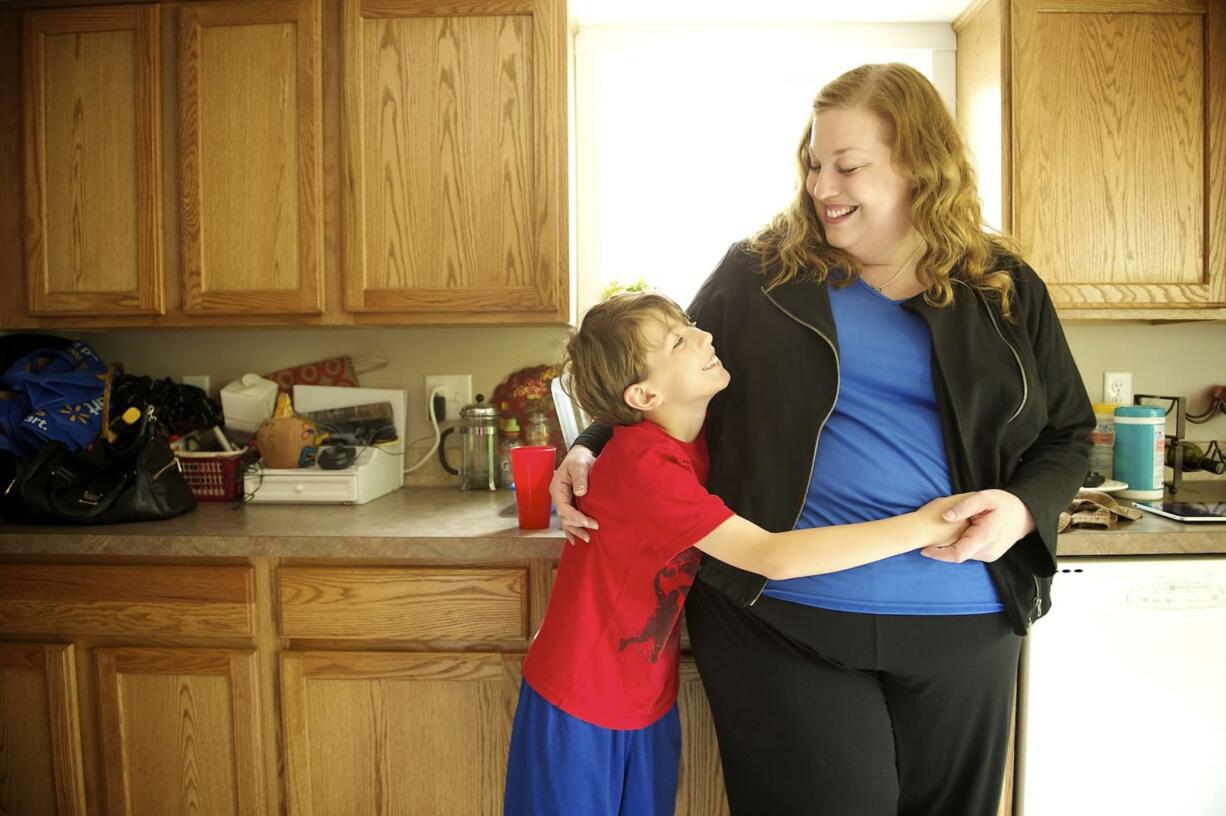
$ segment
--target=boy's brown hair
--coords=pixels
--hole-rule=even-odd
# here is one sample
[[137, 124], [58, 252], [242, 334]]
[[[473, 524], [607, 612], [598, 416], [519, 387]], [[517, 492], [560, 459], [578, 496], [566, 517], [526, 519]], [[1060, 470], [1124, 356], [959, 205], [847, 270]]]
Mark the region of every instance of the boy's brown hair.
[[646, 357], [650, 347], [642, 329], [647, 320], [686, 324], [690, 322], [685, 312], [671, 299], [654, 291], [619, 294], [591, 308], [584, 316], [578, 329], [572, 332], [563, 356], [562, 370], [570, 376], [569, 394], [593, 419], [608, 424], [623, 425], [634, 424], [642, 420], [642, 413], [630, 407], [624, 400], [625, 388], [648, 377]]

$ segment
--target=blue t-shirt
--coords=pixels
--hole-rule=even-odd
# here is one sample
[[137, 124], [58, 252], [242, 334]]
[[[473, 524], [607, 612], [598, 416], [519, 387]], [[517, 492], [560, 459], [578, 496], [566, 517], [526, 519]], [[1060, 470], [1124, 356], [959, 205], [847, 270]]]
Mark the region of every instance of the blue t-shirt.
[[[796, 528], [806, 528], [876, 520], [912, 511], [932, 499], [951, 494], [950, 477], [932, 375], [931, 336], [924, 320], [859, 280], [847, 287], [830, 289], [840, 354], [840, 385], [836, 406], [820, 434], [806, 501]], [[879, 614], [928, 615], [985, 614], [1004, 610], [983, 562], [949, 563], [933, 560], [913, 551], [859, 567], [823, 575], [768, 582], [765, 595], [830, 610]]]

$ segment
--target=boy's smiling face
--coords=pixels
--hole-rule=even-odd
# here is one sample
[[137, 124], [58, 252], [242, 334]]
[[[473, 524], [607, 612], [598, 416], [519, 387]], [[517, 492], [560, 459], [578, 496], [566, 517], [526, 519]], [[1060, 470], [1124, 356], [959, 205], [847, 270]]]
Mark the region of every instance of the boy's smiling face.
[[640, 327], [648, 348], [646, 359], [649, 375], [642, 381], [631, 386], [626, 390], [627, 402], [643, 401], [637, 408], [650, 412], [666, 407], [672, 410], [695, 410], [702, 416], [710, 399], [730, 383], [730, 375], [716, 356], [711, 334], [691, 325], [661, 315], [646, 318]]

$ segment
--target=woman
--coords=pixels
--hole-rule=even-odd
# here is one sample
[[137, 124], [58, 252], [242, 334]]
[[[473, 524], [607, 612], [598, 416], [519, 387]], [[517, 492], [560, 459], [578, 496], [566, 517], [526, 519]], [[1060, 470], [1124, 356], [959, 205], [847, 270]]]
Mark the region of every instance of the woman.
[[[930, 82], [907, 65], [864, 65], [839, 77], [820, 91], [796, 157], [800, 184], [793, 203], [754, 238], [733, 246], [698, 294], [690, 310], [699, 327], [712, 333], [732, 383], [711, 405], [706, 430], [711, 456], [709, 487], [735, 511], [771, 531], [875, 519], [908, 511], [939, 495], [973, 493], [947, 515], [972, 521], [960, 541], [825, 576], [772, 582], [706, 557], [686, 606], [691, 642], [714, 718], [733, 813], [912, 814], [995, 814], [1005, 763], [1021, 635], [1048, 609], [1058, 514], [1075, 494], [1086, 472], [1093, 413], [1044, 285], [1004, 239], [984, 231], [971, 167], [953, 121]], [[578, 441], [554, 478], [554, 493], [568, 538], [595, 524], [571, 506], [571, 490], [583, 494], [588, 466], [608, 431], [594, 425]]]

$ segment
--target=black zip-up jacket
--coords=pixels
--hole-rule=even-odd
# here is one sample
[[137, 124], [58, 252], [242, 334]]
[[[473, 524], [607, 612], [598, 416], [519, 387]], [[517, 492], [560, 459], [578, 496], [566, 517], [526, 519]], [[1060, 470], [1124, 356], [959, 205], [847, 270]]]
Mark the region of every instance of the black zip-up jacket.
[[[954, 303], [944, 308], [931, 307], [919, 296], [903, 306], [922, 317], [931, 331], [933, 376], [953, 490], [958, 493], [999, 487], [1022, 499], [1037, 527], [988, 567], [1013, 628], [1021, 635], [1050, 608], [1050, 577], [1054, 574], [1058, 515], [1074, 497], [1087, 472], [1093, 411], [1046, 289], [1031, 267], [1011, 258], [1002, 267], [1011, 273], [1014, 283], [1011, 319], [1005, 319], [997, 304], [954, 276]], [[708, 488], [738, 514], [774, 533], [793, 529], [804, 504], [820, 434], [837, 401], [840, 382], [838, 343], [827, 285], [799, 279], [767, 291], [758, 257], [736, 243], [699, 291], [689, 311], [699, 327], [712, 333], [718, 355], [731, 376], [730, 386], [712, 400], [705, 429], [712, 460]], [[698, 577], [744, 606], [757, 602], [767, 579], [705, 555]], [[609, 429], [594, 425], [576, 441], [598, 452], [608, 437]], [[890, 479], [880, 464], [867, 461], [850, 479]]]

